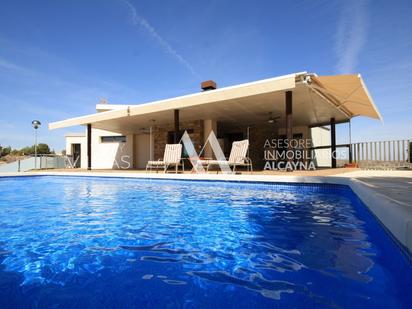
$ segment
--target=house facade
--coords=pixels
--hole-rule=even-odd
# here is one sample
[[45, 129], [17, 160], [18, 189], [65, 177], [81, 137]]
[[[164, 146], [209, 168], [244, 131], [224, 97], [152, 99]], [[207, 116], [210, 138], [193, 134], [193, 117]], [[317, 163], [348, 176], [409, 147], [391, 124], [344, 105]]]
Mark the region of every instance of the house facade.
[[344, 145], [336, 145], [336, 133], [335, 128], [337, 124], [349, 122], [352, 117], [363, 116], [381, 119], [379, 112], [374, 104], [360, 75], [319, 76], [302, 72], [224, 88], [217, 88], [215, 83], [211, 81], [204, 82], [199, 93], [158, 101], [134, 105], [96, 104], [96, 113], [49, 124], [49, 129], [57, 129], [80, 125], [86, 126], [84, 134], [66, 134], [66, 154], [72, 157], [74, 167], [89, 169], [144, 169], [148, 160], [162, 159], [165, 145], [179, 142], [183, 132], [187, 132], [200, 156], [213, 159], [213, 153], [207, 142], [208, 137], [211, 132], [215, 134], [224, 153], [229, 155], [233, 141], [249, 139], [249, 154], [255, 170], [264, 169], [268, 159], [268, 155], [273, 147], [272, 141], [298, 139], [311, 141], [300, 150], [307, 154], [303, 161], [313, 160], [317, 167], [336, 167], [336, 161], [331, 154]]

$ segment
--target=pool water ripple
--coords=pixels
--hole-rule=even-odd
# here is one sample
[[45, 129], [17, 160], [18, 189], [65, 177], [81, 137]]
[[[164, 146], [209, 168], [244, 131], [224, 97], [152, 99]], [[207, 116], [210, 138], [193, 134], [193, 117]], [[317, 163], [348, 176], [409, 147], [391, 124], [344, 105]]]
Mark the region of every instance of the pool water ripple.
[[27, 306], [35, 303], [41, 307], [76, 307], [79, 303], [86, 307], [150, 307], [154, 306], [189, 307], [265, 307], [282, 306], [315, 307], [407, 307], [412, 298], [405, 290], [405, 286], [412, 286], [412, 268], [409, 260], [349, 188], [342, 186], [328, 186], [278, 185], [147, 180], [62, 177], [31, 177], [25, 178], [0, 178], [0, 306]]

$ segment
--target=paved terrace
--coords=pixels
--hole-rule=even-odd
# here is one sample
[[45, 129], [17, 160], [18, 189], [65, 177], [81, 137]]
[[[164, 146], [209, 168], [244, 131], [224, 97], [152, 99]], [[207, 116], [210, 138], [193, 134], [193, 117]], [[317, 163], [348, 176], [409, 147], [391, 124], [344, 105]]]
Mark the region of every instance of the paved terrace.
[[[343, 174], [356, 171], [360, 171], [360, 168], [338, 168], [334, 169], [328, 168], [321, 168], [314, 171], [295, 171], [291, 172], [275, 171], [258, 171], [248, 172], [241, 169], [237, 175], [242, 175], [242, 178], [244, 175], [265, 176], [331, 176]], [[105, 169], [89, 170], [77, 168], [78, 169], [54, 169], [46, 170], [32, 171], [32, 173], [36, 172], [38, 173], [47, 172], [70, 173], [114, 174], [147, 174], [152, 175], [159, 174], [164, 174], [163, 170], [156, 171], [154, 168], [152, 172], [146, 172], [146, 170], [124, 169], [126, 170], [112, 169]], [[184, 174], [185, 175], [196, 175], [189, 170], [185, 170], [185, 172], [178, 171], [178, 175]], [[209, 171], [208, 175], [225, 175], [220, 172], [219, 173], [215, 170], [213, 171]], [[167, 175], [177, 175], [174, 173], [174, 169], [170, 169], [167, 173]]]
[[277, 172], [273, 171], [245, 172], [241, 174], [231, 175], [213, 172], [206, 174], [195, 174], [188, 172], [176, 174], [172, 173], [154, 172], [148, 173], [144, 171], [130, 170], [94, 170], [90, 171], [77, 169], [47, 170], [23, 173], [4, 174], [0, 176], [51, 175], [65, 175], [115, 177], [151, 178], [168, 179], [187, 179], [210, 180], [241, 181], [274, 182], [296, 182], [319, 183], [336, 183], [349, 185], [352, 189], [362, 200], [372, 212], [412, 255], [412, 171], [373, 171], [348, 168], [339, 168], [337, 169], [321, 169], [313, 171]]

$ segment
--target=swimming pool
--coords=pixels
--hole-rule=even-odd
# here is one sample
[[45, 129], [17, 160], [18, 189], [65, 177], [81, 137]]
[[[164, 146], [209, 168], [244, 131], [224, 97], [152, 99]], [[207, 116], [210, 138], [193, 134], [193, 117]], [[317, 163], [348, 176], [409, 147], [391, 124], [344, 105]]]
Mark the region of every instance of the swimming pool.
[[335, 185], [271, 184], [78, 177], [36, 176], [32, 177], [0, 178], [0, 307], [92, 307], [96, 308], [117, 307], [225, 307], [248, 308], [252, 306], [265, 307], [364, 307], [400, 308], [411, 304], [412, 267], [409, 259], [348, 187]]

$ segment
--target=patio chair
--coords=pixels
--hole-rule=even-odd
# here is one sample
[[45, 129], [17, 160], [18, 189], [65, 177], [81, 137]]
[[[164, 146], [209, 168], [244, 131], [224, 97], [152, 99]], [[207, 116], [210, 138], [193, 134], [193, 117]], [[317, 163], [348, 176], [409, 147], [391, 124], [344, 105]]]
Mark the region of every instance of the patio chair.
[[[247, 155], [249, 145], [249, 141], [247, 139], [245, 140], [233, 142], [229, 158], [227, 162], [234, 173], [237, 167], [241, 166], [243, 167], [247, 167], [248, 171], [253, 171], [252, 161]], [[213, 160], [200, 161], [201, 164], [207, 163], [207, 171], [209, 171], [209, 168], [214, 165], [225, 164], [225, 161]]]
[[182, 149], [182, 145], [180, 144], [166, 144], [165, 149], [163, 160], [161, 158], [157, 161], [148, 161], [147, 165], [146, 166], [146, 172], [148, 169], [152, 170], [152, 168], [160, 169], [164, 169], [164, 173], [166, 173], [167, 169], [174, 166], [175, 167], [175, 171], [177, 174], [178, 168], [179, 164], [180, 166], [181, 161]]

